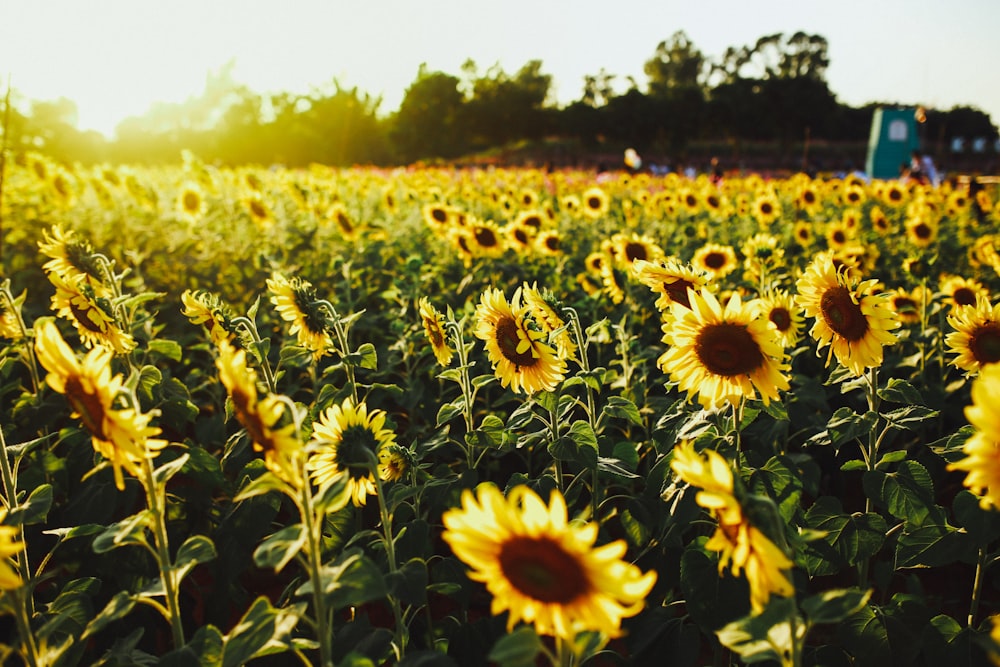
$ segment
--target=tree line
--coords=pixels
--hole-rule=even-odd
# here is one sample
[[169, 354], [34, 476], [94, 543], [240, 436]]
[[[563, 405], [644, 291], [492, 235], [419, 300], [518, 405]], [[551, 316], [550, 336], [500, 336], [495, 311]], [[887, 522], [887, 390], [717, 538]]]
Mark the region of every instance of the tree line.
[[[11, 150], [40, 149], [66, 162], [164, 163], [176, 161], [184, 148], [208, 161], [226, 164], [344, 165], [359, 164], [391, 165], [455, 159], [525, 142], [562, 141], [582, 152], [613, 151], [623, 147], [683, 159], [697, 142], [725, 143], [738, 151], [742, 144], [766, 142], [780, 156], [802, 141], [863, 142], [868, 139], [872, 115], [879, 102], [856, 108], [839, 103], [827, 84], [828, 42], [823, 36], [803, 33], [765, 35], [752, 44], [729, 48], [718, 58], [706, 57], [681, 30], [660, 43], [644, 65], [645, 84], [604, 71], [585, 77], [579, 99], [561, 107], [553, 102], [551, 75], [545, 73], [541, 60], [531, 60], [512, 73], [497, 65], [483, 69], [469, 59], [457, 74], [431, 70], [422, 64], [396, 112], [380, 115], [381, 99], [334, 80], [305, 94], [259, 94], [232, 79], [232, 65], [209, 75], [203, 94], [182, 104], [157, 103], [144, 116], [129, 118], [118, 126], [114, 140], [74, 128], [75, 106], [71, 101], [33, 102], [25, 113], [9, 108], [7, 144]], [[921, 132], [927, 141], [943, 147], [955, 137], [996, 139], [997, 128], [986, 113], [963, 105], [949, 110], [927, 110]]]

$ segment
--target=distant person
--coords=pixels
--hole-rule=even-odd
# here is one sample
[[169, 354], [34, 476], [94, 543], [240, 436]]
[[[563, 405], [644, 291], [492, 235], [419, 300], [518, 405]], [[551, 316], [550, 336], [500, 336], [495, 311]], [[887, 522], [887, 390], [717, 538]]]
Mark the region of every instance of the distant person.
[[919, 157], [921, 167], [921, 171], [925, 176], [927, 180], [932, 186], [936, 187], [940, 185], [940, 175], [931, 157], [926, 152], [922, 152]]
[[911, 152], [911, 157], [909, 165], [909, 180], [922, 183], [926, 183], [926, 175], [923, 171], [923, 167], [919, 152], [915, 150]]
[[712, 157], [710, 163], [710, 179], [713, 184], [717, 185], [721, 184], [723, 177], [723, 171], [717, 157]]

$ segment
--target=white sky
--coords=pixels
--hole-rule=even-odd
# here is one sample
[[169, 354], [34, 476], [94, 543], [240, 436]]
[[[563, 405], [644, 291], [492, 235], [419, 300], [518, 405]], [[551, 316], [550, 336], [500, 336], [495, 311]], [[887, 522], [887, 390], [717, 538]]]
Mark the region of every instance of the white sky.
[[681, 28], [707, 57], [720, 57], [727, 47], [751, 44], [767, 33], [802, 31], [827, 37], [829, 48], [828, 85], [841, 102], [857, 106], [872, 101], [902, 102], [944, 109], [957, 105], [978, 106], [1000, 124], [1000, 37], [1000, 0], [708, 0], [647, 0], [613, 3], [609, 0], [350, 0], [0, 0], [0, 84], [5, 89], [8, 74], [16, 91], [32, 100], [73, 99], [78, 105], [80, 127], [110, 134], [121, 119], [146, 112], [153, 101], [181, 102], [202, 92], [207, 72], [236, 59], [234, 78], [259, 93], [284, 91], [304, 93], [333, 80], [383, 98], [381, 113], [394, 111], [421, 63], [456, 76], [467, 57], [475, 60], [482, 70], [498, 61], [510, 73], [532, 59], [541, 59], [561, 104], [580, 98], [584, 74], [596, 74], [602, 67], [614, 75], [631, 75], [644, 86], [643, 65], [659, 43]]

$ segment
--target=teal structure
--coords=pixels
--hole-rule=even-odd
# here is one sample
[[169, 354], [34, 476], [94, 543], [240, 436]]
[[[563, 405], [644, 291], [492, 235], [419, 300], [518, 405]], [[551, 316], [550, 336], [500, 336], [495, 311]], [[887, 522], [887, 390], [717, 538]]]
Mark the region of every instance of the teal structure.
[[880, 108], [875, 109], [872, 122], [866, 160], [865, 171], [873, 179], [890, 179], [899, 177], [901, 163], [909, 164], [912, 151], [919, 150], [920, 143], [917, 131], [916, 108]]

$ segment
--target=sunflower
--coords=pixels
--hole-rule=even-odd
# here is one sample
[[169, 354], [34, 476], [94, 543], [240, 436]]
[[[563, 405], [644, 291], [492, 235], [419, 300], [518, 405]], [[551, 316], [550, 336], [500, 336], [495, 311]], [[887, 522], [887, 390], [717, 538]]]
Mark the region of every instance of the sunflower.
[[434, 230], [441, 231], [446, 227], [449, 221], [449, 212], [448, 207], [439, 202], [428, 202], [421, 208], [422, 216], [425, 223]]
[[635, 269], [638, 280], [659, 295], [655, 304], [660, 311], [665, 314], [670, 312], [672, 303], [678, 303], [686, 308], [690, 308], [688, 288], [697, 290], [708, 285], [710, 279], [708, 274], [693, 268], [672, 257], [655, 262], [636, 260]]
[[341, 202], [336, 202], [327, 210], [326, 218], [334, 222], [341, 234], [342, 238], [349, 240], [354, 240], [358, 235], [358, 229], [348, 213], [345, 205]]
[[841, 223], [837, 222], [832, 222], [827, 226], [826, 237], [828, 247], [833, 250], [839, 250], [845, 247], [853, 240], [853, 236], [849, 230]]
[[891, 231], [891, 223], [885, 214], [879, 206], [872, 206], [869, 212], [869, 220], [872, 227], [879, 235], [885, 236]]
[[604, 266], [612, 261], [611, 255], [603, 251], [596, 251], [589, 254], [585, 259], [585, 266], [588, 272], [597, 276], [601, 275]]
[[135, 348], [137, 343], [133, 337], [119, 326], [114, 316], [111, 304], [107, 298], [99, 297], [82, 276], [78, 275], [74, 278], [64, 279], [57, 273], [49, 273], [49, 280], [57, 289], [51, 300], [52, 307], [58, 315], [70, 321], [77, 330], [84, 344], [89, 348], [99, 345], [106, 346], [118, 354], [126, 354]]
[[713, 243], [707, 243], [696, 251], [690, 263], [696, 268], [705, 272], [713, 279], [721, 279], [736, 269], [739, 265], [735, 252], [732, 247]]
[[964, 458], [948, 466], [949, 470], [963, 470], [967, 473], [963, 484], [977, 494], [981, 494], [980, 504], [983, 509], [1000, 509], [1000, 416], [1000, 363], [984, 366], [973, 382], [971, 391], [972, 405], [966, 407], [965, 415], [974, 429], [973, 435], [963, 444]]
[[99, 295], [106, 296], [112, 292], [104, 283], [104, 274], [96, 254], [88, 241], [78, 239], [72, 230], [65, 232], [57, 225], [51, 228], [51, 236], [48, 230], [43, 232], [44, 240], [39, 242], [39, 249], [42, 254], [50, 258], [41, 268], [49, 274], [58, 274], [68, 279], [80, 277]]
[[817, 255], [797, 283], [796, 301], [804, 310], [807, 316], [816, 318], [810, 333], [819, 344], [819, 349], [830, 344], [830, 353], [827, 358], [828, 365], [832, 354], [856, 376], [862, 375], [865, 367], [878, 367], [883, 361], [883, 346], [895, 343], [896, 337], [890, 330], [899, 327], [899, 321], [885, 296], [871, 293], [876, 280], [858, 282], [856, 277], [836, 268], [829, 252]]
[[651, 237], [634, 233], [626, 234], [619, 233], [614, 235], [611, 240], [615, 249], [615, 255], [623, 267], [633, 274], [635, 262], [640, 260], [655, 261], [664, 256], [664, 252], [656, 242]]
[[758, 299], [753, 302], [753, 306], [759, 310], [759, 316], [771, 322], [776, 332], [778, 341], [785, 350], [790, 349], [798, 342], [803, 325], [803, 311], [795, 302], [794, 297], [784, 291], [779, 291], [766, 292]]
[[936, 241], [938, 234], [938, 225], [935, 219], [930, 216], [926, 215], [918, 215], [909, 217], [905, 222], [905, 227], [908, 239], [917, 247], [924, 248]]
[[515, 393], [522, 389], [530, 395], [542, 390], [551, 391], [565, 377], [566, 365], [553, 348], [543, 341], [546, 336], [545, 332], [530, 328], [527, 318], [527, 308], [521, 302], [521, 288], [516, 291], [509, 304], [500, 289], [488, 288], [483, 294], [476, 308], [476, 324], [474, 332], [477, 337], [484, 340], [489, 358], [493, 365], [496, 376], [504, 387], [510, 386]]
[[446, 367], [450, 364], [454, 351], [449, 345], [444, 325], [443, 315], [434, 307], [426, 297], [422, 297], [418, 302], [418, 310], [422, 321], [425, 334], [431, 345], [436, 358], [439, 364]]
[[897, 182], [891, 182], [882, 190], [882, 198], [885, 203], [894, 208], [901, 206], [905, 202], [906, 193], [902, 185]]
[[537, 233], [535, 229], [531, 226], [514, 222], [506, 225], [502, 230], [504, 237], [506, 246], [517, 252], [526, 252], [532, 249], [534, 239]]
[[894, 311], [902, 324], [913, 324], [921, 321], [921, 314], [929, 302], [926, 289], [918, 285], [913, 291], [900, 287], [889, 294], [890, 307]]
[[261, 194], [254, 192], [243, 197], [243, 204], [245, 209], [249, 214], [252, 220], [260, 227], [269, 227], [274, 221], [272, 210]]
[[204, 196], [200, 186], [196, 183], [192, 182], [187, 182], [181, 188], [178, 194], [175, 207], [178, 216], [183, 220], [193, 223], [201, 219], [207, 208]]
[[781, 267], [784, 263], [784, 248], [780, 247], [778, 238], [772, 235], [759, 232], [746, 241], [740, 249], [744, 257], [744, 267], [754, 280], [764, 277]]
[[286, 405], [276, 396], [271, 394], [259, 399], [255, 372], [247, 366], [245, 350], [236, 348], [228, 340], [218, 344], [219, 356], [216, 363], [221, 383], [226, 387], [236, 418], [246, 430], [255, 451], [263, 452], [265, 465], [268, 470], [297, 489], [303, 488], [304, 480], [301, 472], [304, 453], [304, 446], [296, 431], [294, 422], [279, 426]]
[[548, 256], [559, 256], [562, 252], [562, 239], [558, 232], [551, 230], [540, 231], [535, 238], [534, 247], [540, 254]]
[[574, 357], [577, 348], [572, 334], [556, 309], [556, 300], [554, 295], [547, 290], [539, 290], [536, 283], [529, 286], [526, 282], [521, 290], [524, 302], [533, 321], [547, 334], [555, 345], [561, 359], [570, 359]]
[[541, 228], [543, 224], [543, 214], [535, 209], [519, 212], [514, 221], [514, 225], [521, 225], [531, 229], [531, 235], [534, 236]]
[[559, 208], [574, 217], [581, 211], [582, 205], [579, 196], [573, 194], [569, 194], [559, 198]]
[[26, 293], [21, 293], [23, 294], [14, 301], [14, 307], [11, 306], [6, 299], [0, 299], [0, 338], [4, 338], [14, 340], [19, 340], [25, 337], [22, 326], [18, 310], [26, 297]]
[[813, 243], [814, 236], [813, 227], [809, 222], [803, 221], [798, 221], [793, 228], [793, 237], [800, 246], [807, 247]]
[[812, 183], [808, 183], [802, 187], [796, 200], [797, 205], [811, 214], [817, 213], [823, 204], [816, 185]]
[[717, 452], [708, 449], [704, 456], [697, 454], [691, 442], [681, 442], [674, 449], [672, 468], [687, 484], [704, 489], [696, 495], [696, 502], [712, 512], [718, 523], [715, 533], [704, 545], [707, 550], [720, 552], [719, 567], [720, 576], [728, 566], [734, 577], [744, 573], [750, 588], [750, 601], [754, 614], [762, 613], [772, 595], [787, 597], [794, 595], [795, 589], [786, 573], [794, 564], [772, 540], [750, 522], [738, 500], [733, 495], [733, 476], [728, 464]]
[[977, 305], [980, 297], [989, 297], [989, 290], [976, 279], [967, 279], [960, 276], [943, 276], [940, 282], [939, 289], [953, 310], [961, 306]]
[[141, 464], [145, 459], [152, 460], [168, 442], [151, 437], [160, 433], [160, 429], [148, 425], [154, 413], [141, 413], [132, 408], [116, 408], [115, 404], [124, 383], [121, 375], [112, 376], [111, 367], [112, 351], [99, 346], [90, 350], [81, 363], [62, 337], [54, 321], [44, 317], [35, 324], [35, 349], [39, 361], [48, 372], [46, 382], [55, 391], [65, 395], [73, 411], [72, 416], [80, 419], [91, 434], [93, 448], [112, 464], [117, 489], [124, 490], [123, 469], [133, 476], [142, 475]]
[[781, 214], [781, 207], [776, 197], [771, 193], [765, 193], [757, 197], [753, 205], [753, 213], [762, 229], [771, 225]]
[[237, 333], [232, 321], [236, 315], [227, 304], [223, 303], [219, 297], [209, 292], [202, 290], [185, 290], [181, 296], [183, 307], [182, 313], [195, 325], [204, 324], [208, 329], [210, 339], [217, 344], [224, 340], [229, 340]]
[[314, 359], [320, 359], [333, 345], [326, 316], [322, 310], [314, 289], [310, 283], [295, 276], [289, 279], [277, 272], [265, 282], [271, 294], [270, 300], [283, 320], [292, 323], [289, 333], [297, 335], [299, 345], [311, 351]]
[[445, 512], [442, 518], [445, 528], [442, 536], [459, 559], [470, 566], [469, 579], [484, 583], [493, 597], [491, 611], [495, 616], [508, 611], [507, 628], [509, 632], [521, 621], [533, 624], [537, 634], [554, 636], [571, 641], [580, 631], [596, 631], [611, 637], [620, 636], [622, 619], [638, 614], [657, 578], [654, 570], [643, 574], [639, 568], [622, 559], [628, 547], [622, 539], [600, 547], [594, 547], [598, 534], [598, 524], [569, 522], [565, 500], [560, 492], [552, 491], [548, 505], [527, 486], [514, 487], [508, 499], [493, 485], [484, 482], [477, 487], [475, 495], [468, 489], [462, 492], [461, 507]]
[[12, 590], [18, 588], [22, 583], [20, 576], [16, 570], [12, 567], [10, 561], [24, 550], [24, 543], [18, 540], [21, 530], [18, 526], [3, 525], [8, 513], [6, 509], [0, 509], [0, 591]]
[[992, 306], [987, 297], [979, 296], [976, 305], [959, 306], [948, 315], [947, 320], [954, 330], [946, 336], [945, 340], [950, 352], [958, 355], [949, 363], [972, 374], [979, 372], [985, 365], [1000, 362], [1000, 305]]
[[470, 234], [468, 238], [474, 243], [474, 252], [477, 256], [496, 257], [502, 255], [505, 249], [504, 237], [496, 224], [488, 220], [473, 220], [469, 226]]
[[863, 186], [857, 183], [850, 183], [845, 186], [841, 194], [841, 200], [845, 206], [854, 207], [861, 205], [865, 201], [866, 197]]
[[581, 199], [581, 209], [583, 214], [588, 218], [594, 220], [599, 219], [607, 215], [610, 209], [610, 197], [603, 189], [597, 186], [592, 186], [583, 192]]
[[672, 306], [672, 320], [663, 324], [663, 341], [669, 348], [658, 360], [658, 365], [691, 399], [696, 393], [700, 403], [707, 408], [754, 398], [759, 390], [763, 403], [779, 398], [778, 391], [790, 388], [784, 373], [788, 367], [783, 361], [784, 352], [769, 321], [756, 316], [752, 308], [742, 303], [740, 297], [734, 294], [724, 308], [708, 290], [702, 289], [699, 293], [689, 289], [690, 310], [679, 303]]
[[520, 206], [524, 208], [532, 208], [538, 205], [539, 200], [539, 196], [537, 192], [530, 188], [524, 188], [518, 193], [517, 200]]
[[314, 424], [310, 447], [312, 452], [307, 463], [311, 478], [321, 490], [346, 476], [353, 503], [356, 507], [365, 506], [367, 495], [375, 495], [377, 489], [372, 470], [373, 465], [377, 468], [380, 478], [386, 481], [395, 476], [396, 468], [391, 463], [390, 457], [381, 457], [383, 450], [395, 444], [395, 434], [385, 427], [386, 414], [381, 410], [369, 411], [365, 402], [355, 406], [353, 399], [348, 398], [340, 405], [332, 405], [322, 413]]

